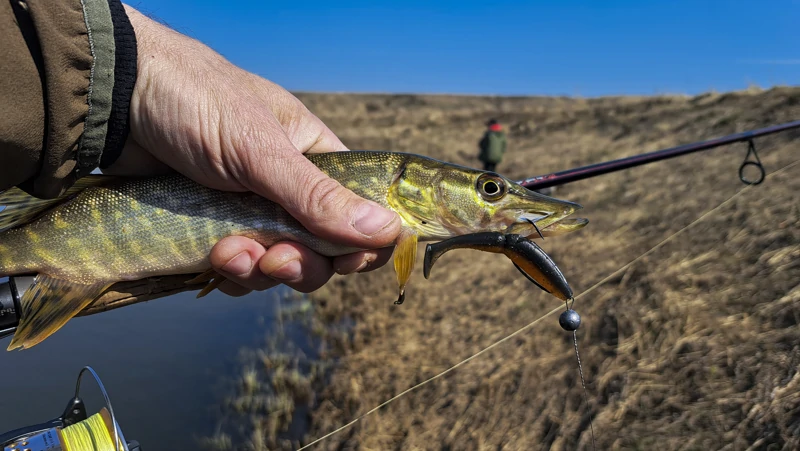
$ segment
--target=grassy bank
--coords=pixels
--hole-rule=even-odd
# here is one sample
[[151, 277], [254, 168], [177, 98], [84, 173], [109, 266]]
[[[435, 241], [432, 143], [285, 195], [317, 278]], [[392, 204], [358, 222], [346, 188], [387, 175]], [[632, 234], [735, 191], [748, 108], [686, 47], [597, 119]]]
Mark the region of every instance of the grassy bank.
[[[800, 327], [800, 164], [752, 189], [575, 304], [584, 319], [579, 336], [590, 404], [585, 406], [570, 338], [552, 317], [445, 376], [406, 395], [313, 449], [591, 449], [588, 418], [592, 417], [598, 449], [794, 449], [800, 446]], [[800, 88], [683, 97], [679, 96], [592, 99], [300, 94], [301, 99], [353, 149], [383, 149], [418, 153], [469, 166], [478, 166], [475, 147], [487, 118], [496, 117], [508, 127], [511, 149], [498, 171], [515, 179], [710, 138], [800, 118]], [[555, 308], [558, 302], [523, 279], [503, 256], [461, 250], [442, 257], [430, 280], [423, 280], [419, 263], [402, 306], [393, 306], [394, 274], [390, 265], [372, 273], [340, 277], [312, 295], [314, 330], [352, 320], [353, 328], [328, 335], [325, 358], [337, 363], [311, 384], [308, 441], [341, 426], [393, 396], [463, 360]], [[578, 294], [743, 189], [736, 173], [747, 148], [739, 144], [559, 187], [554, 196], [582, 204], [590, 225], [578, 233], [545, 240], [541, 245], [558, 264]], [[757, 140], [761, 159], [770, 173], [800, 158], [800, 133], [793, 131]]]

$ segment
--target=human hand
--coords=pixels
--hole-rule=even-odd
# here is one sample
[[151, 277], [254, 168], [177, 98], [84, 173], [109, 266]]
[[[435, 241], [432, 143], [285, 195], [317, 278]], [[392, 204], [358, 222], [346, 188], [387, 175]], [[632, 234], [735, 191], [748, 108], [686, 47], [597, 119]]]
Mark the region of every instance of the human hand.
[[210, 255], [211, 266], [229, 279], [219, 289], [231, 295], [241, 295], [253, 290], [265, 289], [283, 283], [302, 292], [312, 291], [323, 285], [336, 272], [342, 274], [371, 270], [384, 265], [391, 255], [390, 246], [400, 231], [400, 219], [395, 213], [356, 195], [320, 171], [302, 154], [347, 150], [337, 137], [295, 97], [277, 85], [234, 66], [208, 47], [155, 22], [126, 5], [126, 10], [136, 33], [139, 51], [137, 83], [132, 96], [130, 115], [131, 132], [121, 156], [106, 172], [124, 175], [151, 175], [175, 170], [206, 186], [227, 191], [251, 191], [280, 204], [314, 234], [331, 241], [355, 247], [373, 249], [330, 259], [319, 255], [299, 243], [280, 242], [268, 248], [246, 237], [228, 237], [217, 243]]

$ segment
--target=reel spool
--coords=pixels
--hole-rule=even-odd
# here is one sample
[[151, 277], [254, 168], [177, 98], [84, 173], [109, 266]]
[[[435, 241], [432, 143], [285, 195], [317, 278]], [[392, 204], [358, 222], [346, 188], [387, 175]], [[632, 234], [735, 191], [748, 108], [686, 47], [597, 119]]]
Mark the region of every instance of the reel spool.
[[[142, 451], [137, 441], [126, 442], [114, 415], [108, 395], [99, 377], [91, 367], [86, 366], [79, 373], [74, 397], [70, 400], [62, 416], [45, 423], [22, 428], [0, 435], [0, 444], [4, 451]], [[99, 412], [89, 417], [84, 403], [79, 396], [81, 379], [85, 372], [89, 372], [97, 382], [106, 404]]]

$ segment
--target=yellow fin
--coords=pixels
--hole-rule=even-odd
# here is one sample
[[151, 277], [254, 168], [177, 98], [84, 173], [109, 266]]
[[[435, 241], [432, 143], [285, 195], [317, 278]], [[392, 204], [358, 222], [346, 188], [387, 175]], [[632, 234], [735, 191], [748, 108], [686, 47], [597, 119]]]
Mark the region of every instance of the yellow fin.
[[11, 351], [18, 348], [27, 349], [41, 342], [62, 327], [65, 323], [93, 301], [113, 283], [101, 282], [87, 285], [75, 283], [41, 274], [35, 277], [33, 285], [22, 295], [20, 302], [20, 323], [7, 350]]
[[188, 285], [190, 285], [208, 282], [208, 284], [198, 293], [196, 297], [199, 298], [203, 297], [211, 292], [227, 279], [212, 268], [185, 282]]
[[218, 286], [227, 279], [221, 275], [217, 275], [198, 293], [197, 298], [203, 297], [211, 292], [218, 287]]
[[405, 286], [408, 281], [415, 266], [417, 249], [418, 237], [415, 231], [409, 228], [404, 228], [401, 232], [397, 239], [397, 243], [394, 255], [394, 265], [397, 276], [399, 291], [399, 295], [395, 304], [398, 305], [404, 303], [405, 291]]
[[0, 193], [0, 232], [29, 222], [47, 210], [68, 200], [75, 195], [89, 187], [102, 185], [119, 179], [120, 177], [100, 175], [90, 175], [79, 179], [59, 197], [52, 199], [39, 199], [18, 188], [12, 188]]
[[191, 285], [208, 282], [212, 280], [212, 279], [219, 274], [213, 268], [207, 270], [204, 272], [191, 279], [186, 281], [184, 284]]

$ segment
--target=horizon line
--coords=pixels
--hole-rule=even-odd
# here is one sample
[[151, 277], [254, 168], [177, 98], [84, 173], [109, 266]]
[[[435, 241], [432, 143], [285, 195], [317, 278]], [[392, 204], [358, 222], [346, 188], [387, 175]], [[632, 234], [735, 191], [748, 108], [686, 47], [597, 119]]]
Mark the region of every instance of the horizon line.
[[759, 92], [769, 91], [775, 89], [800, 88], [800, 85], [776, 84], [766, 88], [753, 84], [745, 88], [726, 91], [719, 91], [713, 88], [694, 94], [669, 92], [646, 94], [612, 94], [592, 95], [570, 94], [526, 94], [476, 93], [409, 91], [345, 91], [335, 90], [327, 91], [323, 90], [293, 89], [286, 88], [288, 92], [299, 94], [373, 96], [400, 96], [404, 95], [421, 96], [462, 97], [487, 97], [510, 98], [562, 98], [585, 99], [616, 98], [666, 97], [697, 97], [712, 94]]

